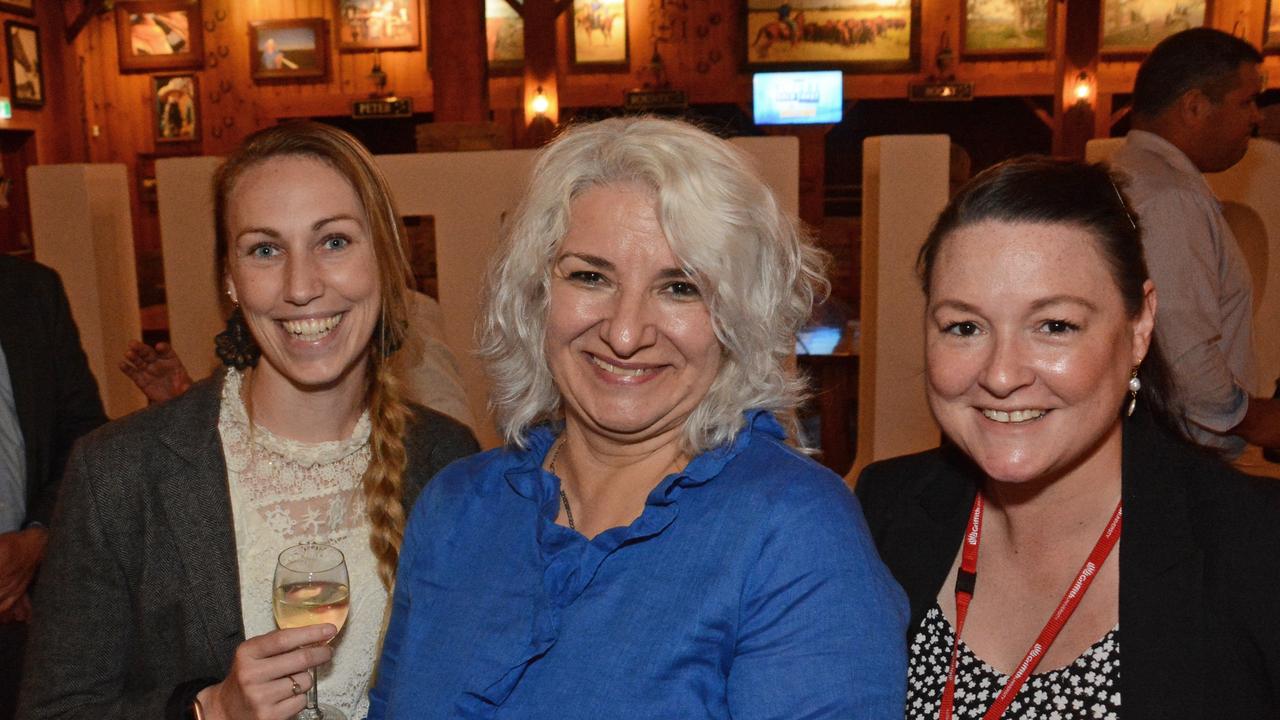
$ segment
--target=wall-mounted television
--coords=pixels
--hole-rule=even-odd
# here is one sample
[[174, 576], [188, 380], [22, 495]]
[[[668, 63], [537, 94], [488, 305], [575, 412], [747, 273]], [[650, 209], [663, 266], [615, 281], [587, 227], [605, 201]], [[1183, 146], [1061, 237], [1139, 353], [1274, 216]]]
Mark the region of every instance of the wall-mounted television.
[[843, 99], [843, 72], [836, 71], [807, 71], [755, 73], [753, 77], [753, 102], [754, 122], [759, 125], [802, 124], [834, 124], [842, 121]]

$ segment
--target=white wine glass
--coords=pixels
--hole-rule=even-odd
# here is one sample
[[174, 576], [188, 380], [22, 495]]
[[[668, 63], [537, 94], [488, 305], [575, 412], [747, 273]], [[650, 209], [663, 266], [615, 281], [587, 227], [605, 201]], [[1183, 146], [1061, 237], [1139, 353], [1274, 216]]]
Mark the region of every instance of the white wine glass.
[[[286, 548], [279, 556], [274, 578], [273, 605], [277, 625], [280, 630], [330, 622], [340, 632], [347, 618], [349, 607], [349, 578], [344, 556], [341, 551], [329, 545], [314, 543], [305, 543]], [[298, 720], [348, 720], [341, 711], [330, 705], [318, 703], [316, 669], [310, 668], [311, 686], [307, 692], [307, 706], [297, 715]]]

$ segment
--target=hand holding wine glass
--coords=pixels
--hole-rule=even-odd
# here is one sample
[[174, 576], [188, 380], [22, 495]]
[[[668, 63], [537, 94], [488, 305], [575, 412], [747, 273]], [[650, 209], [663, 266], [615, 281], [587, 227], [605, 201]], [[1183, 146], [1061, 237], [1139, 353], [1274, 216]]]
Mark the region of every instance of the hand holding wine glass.
[[[347, 618], [349, 607], [349, 581], [344, 555], [336, 548], [324, 544], [306, 543], [287, 548], [279, 556], [274, 579], [273, 604], [277, 625], [283, 630], [308, 627], [329, 623], [340, 631]], [[299, 720], [346, 720], [345, 714], [332, 706], [318, 704], [315, 666], [308, 668], [310, 680], [306, 693], [307, 700], [305, 709], [298, 715]]]
[[290, 720], [305, 708], [307, 691], [312, 688], [314, 681], [307, 671], [330, 661], [333, 651], [326, 643], [336, 635], [337, 628], [327, 623], [291, 629], [277, 630], [248, 639], [237, 648], [232, 664], [224, 680], [201, 691], [197, 696], [207, 720]]

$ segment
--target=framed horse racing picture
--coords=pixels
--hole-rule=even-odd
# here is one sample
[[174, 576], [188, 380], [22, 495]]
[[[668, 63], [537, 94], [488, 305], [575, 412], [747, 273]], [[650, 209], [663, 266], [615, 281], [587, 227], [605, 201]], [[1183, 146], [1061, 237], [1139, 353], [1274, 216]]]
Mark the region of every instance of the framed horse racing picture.
[[744, 27], [745, 66], [749, 71], [788, 68], [836, 68], [854, 72], [890, 72], [912, 70], [919, 64], [920, 0], [747, 0]]
[[627, 9], [627, 0], [572, 0], [572, 25], [570, 54], [574, 68], [596, 72], [603, 71], [614, 71], [625, 72], [629, 70], [629, 59]]

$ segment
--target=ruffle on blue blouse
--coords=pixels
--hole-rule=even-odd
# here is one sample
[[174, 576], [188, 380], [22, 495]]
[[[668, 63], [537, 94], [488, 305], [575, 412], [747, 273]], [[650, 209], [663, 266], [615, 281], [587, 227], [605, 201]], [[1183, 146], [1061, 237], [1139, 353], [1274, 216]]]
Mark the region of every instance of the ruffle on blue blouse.
[[728, 462], [748, 447], [756, 433], [785, 440], [785, 432], [769, 411], [755, 410], [745, 414], [744, 426], [731, 443], [697, 455], [682, 471], [666, 476], [649, 495], [641, 515], [628, 526], [612, 528], [589, 540], [576, 531], [554, 523], [560, 507], [558, 478], [542, 469], [541, 464], [558, 436], [559, 428], [546, 425], [535, 428], [529, 435], [529, 447], [505, 474], [506, 480], [515, 493], [534, 502], [539, 508], [540, 518], [537, 524], [537, 542], [544, 562], [543, 591], [535, 609], [530, 641], [500, 676], [481, 689], [467, 690], [458, 708], [466, 718], [491, 718], [519, 683], [529, 665], [548, 652], [559, 637], [561, 611], [574, 602], [591, 583], [603, 562], [617, 549], [661, 534], [677, 518], [679, 497], [686, 489], [704, 484], [717, 477]]

